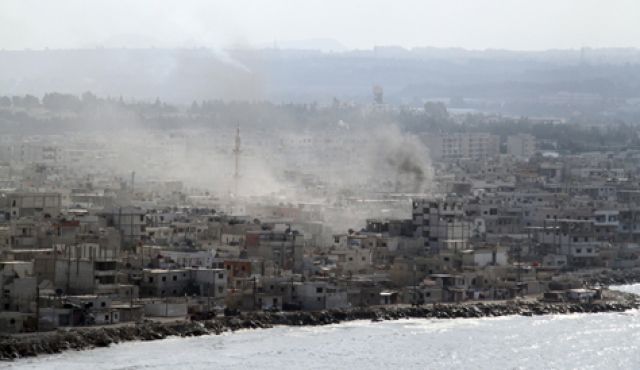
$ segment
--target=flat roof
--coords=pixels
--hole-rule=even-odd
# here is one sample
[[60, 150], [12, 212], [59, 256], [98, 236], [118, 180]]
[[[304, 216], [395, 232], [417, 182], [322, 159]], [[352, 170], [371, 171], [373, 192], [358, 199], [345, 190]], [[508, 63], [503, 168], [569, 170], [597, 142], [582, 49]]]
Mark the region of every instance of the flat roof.
[[188, 270], [184, 269], [146, 269], [142, 270], [145, 272], [156, 273], [168, 273], [181, 272], [185, 272]]
[[34, 262], [30, 261], [0, 261], [0, 264], [31, 264]]

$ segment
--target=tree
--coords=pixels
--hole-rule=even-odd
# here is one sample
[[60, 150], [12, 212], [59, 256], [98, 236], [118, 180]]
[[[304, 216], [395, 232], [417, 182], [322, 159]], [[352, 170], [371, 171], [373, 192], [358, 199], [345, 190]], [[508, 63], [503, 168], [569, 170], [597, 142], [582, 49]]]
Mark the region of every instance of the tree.
[[82, 102], [85, 106], [90, 105], [94, 105], [97, 103], [98, 99], [92, 92], [88, 91], [86, 92], [84, 92], [81, 97]]
[[194, 100], [191, 105], [189, 109], [189, 113], [194, 114], [199, 112], [200, 110], [200, 108], [197, 101]]
[[424, 111], [428, 118], [431, 118], [436, 120], [447, 119], [449, 116], [447, 109], [444, 103], [440, 102], [426, 102], [424, 105]]
[[34, 96], [30, 95], [25, 95], [24, 97], [18, 96], [14, 96], [11, 98], [13, 107], [26, 109], [35, 108], [39, 106], [40, 102], [38, 98]]
[[79, 109], [81, 105], [80, 100], [74, 95], [69, 94], [53, 93], [45, 94], [42, 100], [42, 105], [46, 108], [52, 111], [75, 111]]

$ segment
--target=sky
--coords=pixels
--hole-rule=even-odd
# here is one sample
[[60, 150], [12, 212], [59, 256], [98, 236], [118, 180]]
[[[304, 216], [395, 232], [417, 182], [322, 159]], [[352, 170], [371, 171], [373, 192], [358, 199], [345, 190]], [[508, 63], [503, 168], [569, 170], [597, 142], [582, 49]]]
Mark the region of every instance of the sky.
[[460, 47], [470, 49], [504, 49], [521, 50], [574, 49], [584, 47], [640, 47], [640, 1], [634, 0], [355, 0], [135, 0], [0, 0], [0, 49], [43, 49], [111, 47], [262, 47], [274, 45], [312, 46], [322, 44], [326, 48], [369, 49], [377, 45], [396, 45], [406, 47]]

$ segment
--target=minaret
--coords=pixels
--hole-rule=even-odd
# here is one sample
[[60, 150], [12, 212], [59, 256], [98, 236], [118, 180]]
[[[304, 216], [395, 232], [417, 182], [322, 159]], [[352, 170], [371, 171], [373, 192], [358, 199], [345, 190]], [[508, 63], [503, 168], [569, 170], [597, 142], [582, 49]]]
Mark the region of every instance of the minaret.
[[236, 130], [235, 145], [233, 152], [235, 161], [234, 180], [234, 195], [238, 195], [238, 188], [240, 175], [239, 170], [239, 162], [241, 151], [241, 143], [239, 123]]

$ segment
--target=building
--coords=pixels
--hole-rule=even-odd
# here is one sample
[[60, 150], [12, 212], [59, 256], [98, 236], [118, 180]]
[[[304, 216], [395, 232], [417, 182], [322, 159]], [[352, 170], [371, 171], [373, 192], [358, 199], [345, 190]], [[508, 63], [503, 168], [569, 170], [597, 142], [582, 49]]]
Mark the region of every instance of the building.
[[429, 135], [423, 138], [423, 139], [429, 150], [430, 154], [433, 159], [459, 159], [463, 158], [480, 159], [490, 158], [496, 156], [500, 153], [500, 140], [499, 136], [486, 133], [453, 133], [455, 134], [435, 135]]
[[472, 223], [466, 219], [464, 208], [464, 203], [461, 198], [450, 196], [440, 199], [422, 199], [414, 200], [412, 214], [414, 225], [416, 227], [415, 236], [423, 239], [424, 246], [424, 250], [429, 253], [437, 253], [444, 250], [463, 250], [467, 249], [468, 243], [472, 230]]
[[43, 253], [35, 257], [34, 269], [39, 281], [47, 280], [53, 283], [55, 289], [61, 293], [78, 295], [95, 294], [112, 294], [116, 292], [118, 285], [118, 261], [109, 251], [98, 244], [87, 243], [64, 247], [58, 246], [48, 253]]
[[534, 136], [529, 134], [520, 134], [516, 135], [511, 135], [507, 137], [506, 145], [507, 147], [507, 154], [523, 159], [527, 159], [531, 157], [535, 154], [536, 148], [536, 141]]
[[58, 193], [10, 193], [6, 195], [6, 201], [8, 206], [10, 217], [13, 219], [23, 217], [41, 217], [45, 215], [56, 216], [60, 213], [61, 207], [61, 195]]
[[101, 216], [105, 219], [107, 227], [114, 227], [121, 233], [123, 243], [130, 246], [146, 237], [146, 211], [139, 208], [129, 207], [118, 207], [101, 213]]
[[261, 258], [265, 260], [273, 261], [277, 269], [288, 270], [298, 273], [302, 272], [303, 266], [304, 244], [304, 236], [297, 231], [288, 228], [284, 230], [252, 231], [247, 232], [246, 239], [246, 250], [249, 257]]
[[225, 297], [227, 289], [227, 271], [223, 269], [199, 268], [189, 268], [185, 269], [144, 269], [140, 284], [140, 294], [144, 297], [176, 297], [188, 295], [195, 295], [221, 298]]
[[505, 248], [497, 246], [493, 247], [487, 247], [468, 250], [462, 252], [463, 256], [462, 257], [463, 266], [468, 267], [474, 267], [483, 268], [489, 266], [508, 266], [508, 256]]

